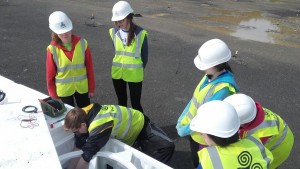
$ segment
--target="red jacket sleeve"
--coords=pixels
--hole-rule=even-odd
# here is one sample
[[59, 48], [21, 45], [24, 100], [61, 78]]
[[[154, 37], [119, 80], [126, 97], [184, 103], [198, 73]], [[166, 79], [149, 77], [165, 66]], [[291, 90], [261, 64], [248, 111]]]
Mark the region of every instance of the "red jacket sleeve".
[[49, 96], [55, 98], [60, 98], [57, 95], [56, 90], [55, 79], [57, 68], [56, 70], [56, 65], [53, 59], [52, 53], [51, 53], [48, 48], [47, 50], [46, 67], [46, 78], [47, 88]]
[[95, 91], [95, 84], [94, 71], [92, 57], [91, 52], [89, 46], [88, 46], [85, 52], [85, 64], [87, 73], [88, 81], [88, 88], [89, 92], [90, 92], [94, 93]]

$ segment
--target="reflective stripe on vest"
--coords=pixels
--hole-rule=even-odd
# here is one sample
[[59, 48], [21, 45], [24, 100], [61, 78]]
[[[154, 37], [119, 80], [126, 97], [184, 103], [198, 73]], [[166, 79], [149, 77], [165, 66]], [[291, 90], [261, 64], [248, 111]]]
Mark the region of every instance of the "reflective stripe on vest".
[[261, 142], [260, 142], [252, 136], [250, 136], [246, 138], [250, 140], [257, 145], [260, 150], [261, 154], [263, 158], [266, 162], [267, 164], [267, 168], [269, 168], [271, 160], [271, 159], [268, 158], [266, 152], [265, 153], [265, 148]]
[[[141, 57], [140, 49], [141, 45], [140, 43], [141, 39], [141, 32], [136, 36], [135, 34], [136, 46], [135, 51], [134, 53], [125, 51], [118, 51], [116, 47], [115, 48], [115, 54], [118, 55], [123, 55], [133, 57]], [[116, 31], [115, 27], [114, 29], [112, 29], [113, 42], [115, 46], [117, 45], [116, 38], [116, 33], [117, 35], [121, 40], [121, 36], [119, 31], [115, 32]]]
[[[224, 168], [222, 163], [220, 155], [216, 147], [217, 146], [209, 146], [211, 147], [207, 147], [207, 150], [209, 155], [212, 162], [213, 168], [218, 169], [222, 169]], [[266, 154], [265, 148], [261, 142], [260, 142], [255, 138], [251, 136], [250, 136], [245, 139], [246, 140], [248, 140], [252, 142], [256, 145], [260, 152], [267, 165], [267, 168], [269, 168], [271, 160], [267, 156], [267, 152]]]
[[277, 120], [264, 120], [262, 123], [253, 129], [248, 131], [248, 135], [252, 135], [253, 134], [259, 130], [263, 130], [269, 128], [276, 127], [277, 129], [279, 125]]
[[[111, 135], [112, 137], [116, 137], [118, 132], [121, 127], [121, 123], [123, 122], [122, 118], [122, 113], [120, 107], [116, 105], [117, 106], [113, 106], [116, 108], [117, 112], [106, 112], [105, 114], [101, 113], [98, 113], [95, 117], [93, 121], [95, 121], [99, 119], [103, 119], [109, 117], [117, 118], [118, 120], [117, 124], [113, 127], [113, 130]], [[126, 124], [125, 129], [125, 131], [121, 133], [123, 134], [117, 139], [124, 139], [124, 138], [127, 134], [130, 128], [132, 120], [132, 113], [130, 109], [128, 107], [127, 109], [127, 114], [129, 118]]]
[[[271, 148], [269, 148], [270, 151], [274, 150], [276, 148], [283, 142], [287, 135], [288, 129], [288, 127], [286, 123], [284, 123], [284, 130], [281, 137], [280, 138]], [[268, 143], [267, 141], [266, 145]]]
[[[265, 113], [265, 118], [263, 122], [255, 128], [246, 132], [247, 133], [243, 135], [245, 136], [255, 134], [261, 138], [266, 137], [270, 137], [265, 144], [266, 147], [271, 151], [278, 147], [285, 139], [287, 135], [288, 129], [288, 125], [276, 114], [269, 110], [265, 108], [263, 108], [263, 109]], [[271, 140], [276, 140], [271, 142], [270, 144]]]
[[112, 65], [117, 67], [132, 68], [143, 68], [143, 65], [141, 64], [124, 64], [116, 62], [113, 62]]
[[147, 34], [146, 30], [142, 30], [137, 34], [135, 34], [135, 36], [130, 45], [130, 46], [123, 45], [121, 39], [119, 30], [115, 28], [111, 28], [109, 31], [115, 50], [115, 54], [112, 63], [112, 67], [111, 71], [112, 79], [121, 79], [127, 82], [142, 82], [144, 78], [144, 70], [142, 58], [141, 53], [142, 49], [142, 45]]
[[131, 109], [126, 107], [115, 105], [102, 105], [101, 109], [97, 111], [99, 111], [93, 119], [93, 120], [90, 124], [88, 130], [90, 132], [99, 128], [104, 128], [106, 123], [113, 121], [113, 126], [110, 137], [118, 139], [125, 143], [129, 145], [132, 145], [135, 141], [139, 134], [143, 128], [144, 124], [144, 117], [142, 113], [137, 110]]
[[88, 82], [86, 69], [85, 62], [85, 51], [87, 47], [87, 43], [86, 43], [85, 39], [81, 39], [77, 43], [74, 48], [73, 57], [70, 61], [62, 49], [58, 48], [53, 45], [49, 45], [48, 48], [51, 51], [53, 60], [56, 66], [56, 70], [55, 81], [57, 95], [60, 97], [65, 97], [70, 96], [76, 92], [81, 93], [79, 94], [87, 93], [88, 91]]
[[[141, 40], [141, 31], [137, 36], [135, 35], [136, 44], [135, 51], [135, 52], [122, 51], [118, 51], [116, 45], [117, 47], [116, 34], [121, 39], [120, 33], [119, 31], [115, 32], [116, 30], [114, 27], [112, 30], [113, 42], [115, 46], [115, 55], [122, 55], [131, 57], [140, 58], [141, 56], [140, 50], [141, 46], [140, 42]], [[126, 68], [143, 68], [143, 64], [126, 64], [115, 62], [113, 62], [112, 65], [117, 67]]]
[[[203, 78], [198, 85], [195, 90], [190, 106], [187, 113], [183, 118], [180, 123], [183, 126], [188, 125], [197, 113], [197, 109], [203, 104], [209, 101], [213, 94], [221, 90], [226, 87], [228, 87], [230, 91], [234, 93], [236, 92], [235, 90], [230, 84], [222, 82], [214, 84], [209, 84], [200, 90], [201, 85], [204, 83], [205, 77], [203, 77]], [[206, 143], [204, 139], [200, 134], [196, 132], [192, 132], [191, 135], [192, 139], [197, 142], [201, 144], [206, 145]], [[203, 96], [204, 94], [204, 98]]]
[[[64, 72], [65, 71], [73, 68], [74, 69], [84, 68], [85, 66], [84, 64], [80, 64], [74, 65], [73, 66], [69, 65], [65, 67], [59, 67], [58, 57], [57, 55], [56, 48], [55, 46], [51, 44], [53, 50], [52, 53], [54, 61], [56, 65], [57, 71], [62, 72]], [[80, 41], [81, 45], [81, 49], [85, 49], [85, 43], [84, 39], [81, 39]], [[83, 61], [85, 62], [85, 50], [82, 50]]]
[[211, 147], [207, 147], [207, 150], [209, 155], [212, 162], [213, 168], [216, 169], [223, 169], [223, 167], [220, 156], [215, 146], [209, 146]]
[[[78, 64], [68, 65], [64, 67], [60, 67], [59, 64], [58, 58], [56, 50], [57, 50], [55, 46], [51, 44], [53, 50], [52, 51], [53, 58], [56, 65], [57, 71], [60, 72], [65, 72], [65, 71], [85, 68], [85, 63], [84, 65], [85, 59], [85, 43], [84, 39], [81, 39], [80, 41], [81, 45], [83, 61], [83, 64]], [[57, 83], [67, 83], [79, 81], [83, 80], [87, 78], [87, 75], [84, 75], [80, 76], [72, 78], [57, 79], [56, 77], [55, 81]]]
[[79, 81], [86, 79], [87, 79], [87, 75], [81, 75], [83, 76], [79, 76], [71, 78], [57, 79], [55, 79], [55, 82], [58, 83], [67, 83]]
[[[207, 102], [211, 97], [213, 94], [213, 92], [215, 88], [219, 83], [211, 85], [210, 89], [208, 91], [205, 96], [202, 100], [201, 102], [198, 102], [196, 97], [194, 96], [196, 95], [193, 96], [192, 101], [192, 105], [193, 103], [197, 110], [202, 104], [203, 104]], [[195, 115], [194, 114], [193, 112], [192, 114], [190, 110], [189, 110], [186, 116], [188, 117], [190, 121], [194, 118]]]
[[[117, 123], [115, 128], [114, 126], [114, 131], [112, 132], [112, 136], [115, 137], [117, 135], [118, 131], [120, 128], [122, 121], [122, 115], [121, 110], [119, 106], [116, 106], [117, 110], [117, 114], [119, 115], [114, 118], [118, 118], [118, 123]], [[128, 114], [127, 112], [127, 114], [129, 119], [128, 120], [126, 125], [125, 130], [120, 137], [120, 139], [124, 139], [124, 138], [128, 132], [131, 125], [132, 119], [132, 113], [130, 109], [128, 107], [127, 109]]]

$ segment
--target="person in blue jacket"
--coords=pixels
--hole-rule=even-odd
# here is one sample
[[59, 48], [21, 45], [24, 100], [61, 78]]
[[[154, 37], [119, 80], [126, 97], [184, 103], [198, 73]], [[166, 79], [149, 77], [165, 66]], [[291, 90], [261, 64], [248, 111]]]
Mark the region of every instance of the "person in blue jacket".
[[202, 137], [199, 133], [193, 132], [190, 128], [190, 123], [195, 115], [196, 117], [197, 110], [201, 105], [212, 100], [223, 100], [228, 96], [238, 92], [238, 87], [235, 81], [234, 76], [228, 62], [231, 58], [231, 52], [226, 43], [219, 39], [211, 39], [203, 44], [199, 49], [198, 54], [194, 59], [194, 63], [197, 68], [205, 72], [205, 75], [197, 86], [195, 90], [192, 98], [183, 111], [178, 120], [176, 127], [179, 136], [183, 137], [188, 136], [190, 140], [190, 145], [192, 156], [193, 164], [196, 169], [199, 163], [197, 153], [206, 144]]

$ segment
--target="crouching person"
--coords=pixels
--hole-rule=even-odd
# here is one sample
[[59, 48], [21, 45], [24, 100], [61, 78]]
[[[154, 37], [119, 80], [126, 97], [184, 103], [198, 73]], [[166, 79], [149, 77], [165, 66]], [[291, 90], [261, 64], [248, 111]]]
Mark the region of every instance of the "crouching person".
[[238, 169], [247, 168], [268, 169], [273, 159], [272, 153], [263, 145], [257, 136], [253, 135], [243, 139], [239, 140], [239, 135], [238, 133], [240, 126], [239, 118], [235, 109], [232, 105], [223, 101], [215, 100], [206, 103], [199, 107], [197, 111], [197, 115], [192, 119], [190, 127], [193, 131], [197, 132], [203, 136], [208, 146], [198, 152], [199, 162], [202, 166], [203, 169], [230, 169], [234, 168]]
[[136, 143], [141, 147], [141, 151], [150, 156], [166, 164], [169, 162], [173, 154], [175, 146], [173, 141], [158, 127], [154, 123], [149, 120], [149, 118], [139, 111], [134, 109], [116, 105], [107, 105], [91, 104], [83, 109], [76, 107], [68, 112], [65, 118], [64, 127], [66, 131], [72, 131], [75, 135], [75, 142], [76, 150], [82, 149], [83, 153], [79, 159], [73, 159], [68, 168], [75, 168], [80, 169], [88, 167], [89, 162], [98, 151], [107, 143], [110, 138], [115, 138], [131, 146]]

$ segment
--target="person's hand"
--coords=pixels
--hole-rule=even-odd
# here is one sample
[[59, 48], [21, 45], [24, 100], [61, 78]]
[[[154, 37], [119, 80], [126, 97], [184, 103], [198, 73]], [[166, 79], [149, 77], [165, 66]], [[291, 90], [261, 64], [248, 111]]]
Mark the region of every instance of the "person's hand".
[[93, 93], [95, 92], [89, 92], [89, 98], [93, 98], [95, 94]]

